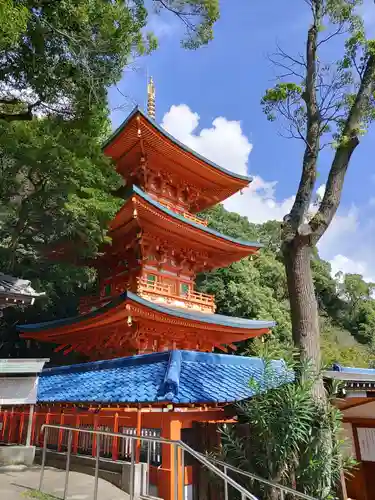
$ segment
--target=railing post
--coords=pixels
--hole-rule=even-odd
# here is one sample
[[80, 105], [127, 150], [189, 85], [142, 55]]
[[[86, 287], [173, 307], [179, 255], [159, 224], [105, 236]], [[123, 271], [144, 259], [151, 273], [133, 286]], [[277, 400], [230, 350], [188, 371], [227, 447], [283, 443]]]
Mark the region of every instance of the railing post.
[[[93, 434], [92, 447], [92, 456], [96, 457], [96, 451], [98, 448], [100, 453], [100, 438], [97, 434]], [[93, 430], [97, 430], [99, 426], [99, 415], [95, 414], [97, 415], [94, 415], [93, 428]], [[99, 447], [97, 447], [97, 440], [99, 443]]]
[[63, 500], [66, 500], [67, 496], [68, 488], [68, 484], [70, 465], [71, 452], [72, 444], [72, 430], [69, 430], [68, 441], [67, 459], [66, 464], [66, 469], [65, 482], [64, 489]]
[[95, 434], [93, 435], [96, 436], [96, 440], [95, 467], [95, 472], [94, 491], [94, 500], [97, 500], [98, 490], [98, 480], [99, 470], [100, 450], [100, 436], [99, 436]]
[[180, 448], [181, 452], [181, 477], [182, 491], [181, 500], [185, 500], [185, 450], [182, 448]]
[[[79, 432], [75, 432], [73, 439], [73, 453], [76, 454], [78, 453], [79, 435]], [[78, 427], [80, 426], [80, 416], [81, 415], [77, 414], [75, 420], [75, 426]]]
[[[117, 461], [118, 459], [118, 438], [113, 436], [112, 441], [112, 457], [113, 461]], [[118, 413], [115, 413], [114, 418], [113, 432], [118, 433], [119, 431], [119, 417]]]
[[39, 491], [41, 491], [43, 482], [45, 465], [46, 457], [47, 444], [49, 428], [45, 426], [44, 431], [43, 449], [42, 456], [42, 460], [40, 477], [39, 486]]
[[150, 474], [151, 456], [151, 448], [152, 442], [150, 441], [148, 441], [147, 450], [147, 471], [146, 490], [146, 495], [149, 495], [150, 489]]
[[136, 444], [136, 439], [132, 437], [131, 442], [131, 456], [130, 477], [130, 500], [134, 500], [135, 496], [134, 497], [135, 491], [134, 493], [135, 487], [135, 464]]
[[[227, 500], [228, 500], [228, 484], [226, 478], [224, 481], [224, 499]], [[223, 469], [224, 474], [227, 476], [227, 467], [224, 466]]]
[[174, 494], [174, 500], [178, 500], [179, 482], [179, 467], [178, 454], [178, 450], [179, 448], [177, 444], [173, 444], [173, 464], [174, 490], [173, 488]]

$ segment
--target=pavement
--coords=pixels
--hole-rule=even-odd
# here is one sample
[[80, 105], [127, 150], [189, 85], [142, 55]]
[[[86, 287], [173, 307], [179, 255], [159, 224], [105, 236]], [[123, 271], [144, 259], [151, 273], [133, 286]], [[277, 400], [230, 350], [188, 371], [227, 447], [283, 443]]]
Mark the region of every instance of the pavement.
[[[22, 465], [16, 466], [6, 466], [0, 467], [0, 498], [6, 500], [17, 500], [21, 499], [26, 500], [31, 497], [27, 494], [38, 489], [40, 477], [40, 466], [27, 467]], [[69, 472], [68, 492], [66, 500], [92, 500], [94, 488], [94, 477], [84, 474], [76, 472]], [[42, 488], [42, 492], [50, 495], [58, 499], [62, 499], [64, 490], [65, 478], [65, 471], [46, 466]], [[105, 480], [99, 478], [98, 487], [98, 500], [129, 500], [129, 495]]]

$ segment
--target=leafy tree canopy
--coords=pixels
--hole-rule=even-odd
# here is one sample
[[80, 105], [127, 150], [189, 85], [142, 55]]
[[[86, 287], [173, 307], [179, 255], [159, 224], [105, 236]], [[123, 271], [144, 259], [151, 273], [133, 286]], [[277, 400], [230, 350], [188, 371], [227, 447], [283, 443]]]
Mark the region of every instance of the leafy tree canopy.
[[[10, 121], [17, 120], [30, 120], [38, 114], [58, 114], [66, 118], [86, 116], [93, 106], [102, 106], [106, 99], [106, 88], [120, 80], [123, 69], [132, 58], [156, 49], [157, 41], [152, 33], [146, 31], [148, 13], [145, 0], [134, 0], [130, 2], [123, 0], [110, 1], [96, 0], [62, 0], [55, 2], [40, 0], [5, 0], [0, 7], [0, 57], [2, 62], [0, 70], [0, 118]], [[183, 44], [191, 49], [211, 40], [213, 24], [219, 17], [218, 0], [153, 0], [153, 4], [158, 10], [163, 9], [177, 15], [186, 26], [188, 32]]]
[[[265, 352], [276, 358], [283, 357], [288, 359], [292, 350], [290, 307], [285, 271], [280, 251], [281, 241], [281, 224], [276, 221], [270, 221], [263, 224], [251, 224], [247, 218], [226, 211], [223, 206], [219, 205], [204, 213], [211, 227], [233, 237], [248, 240], [265, 242], [265, 246], [256, 257], [244, 259], [226, 268], [198, 276], [198, 286], [200, 290], [215, 295], [219, 313], [258, 319], [274, 320], [278, 323], [270, 335], [240, 345], [240, 351], [263, 356]], [[311, 263], [315, 292], [319, 306], [323, 362], [326, 366], [338, 362], [348, 366], [368, 366], [372, 364], [375, 300], [371, 297], [372, 285], [365, 282], [361, 276], [352, 274], [332, 276], [330, 264], [320, 259], [316, 251], [312, 256]]]

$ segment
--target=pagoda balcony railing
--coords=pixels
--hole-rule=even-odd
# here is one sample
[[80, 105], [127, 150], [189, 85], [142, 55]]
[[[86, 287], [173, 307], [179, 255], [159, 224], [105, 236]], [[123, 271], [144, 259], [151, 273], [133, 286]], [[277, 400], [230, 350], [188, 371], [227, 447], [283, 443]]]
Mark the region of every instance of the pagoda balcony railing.
[[193, 222], [204, 226], [208, 226], [208, 221], [197, 216], [185, 210], [175, 206], [174, 204], [165, 200], [158, 199], [158, 202], [170, 210]]
[[216, 308], [214, 296], [212, 295], [194, 291], [189, 291], [185, 293], [177, 294], [172, 290], [172, 286], [168, 284], [148, 280], [144, 278], [138, 278], [138, 295], [146, 294], [152, 296], [164, 297], [168, 301], [177, 302], [181, 302], [188, 308], [195, 305], [204, 312], [214, 313]]

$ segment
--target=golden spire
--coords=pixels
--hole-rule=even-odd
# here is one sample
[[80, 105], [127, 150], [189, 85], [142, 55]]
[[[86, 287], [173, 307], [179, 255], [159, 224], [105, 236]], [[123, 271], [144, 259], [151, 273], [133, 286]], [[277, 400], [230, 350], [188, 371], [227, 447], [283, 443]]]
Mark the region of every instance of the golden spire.
[[150, 118], [155, 119], [155, 86], [152, 77], [150, 77], [149, 82], [147, 86], [147, 111]]

